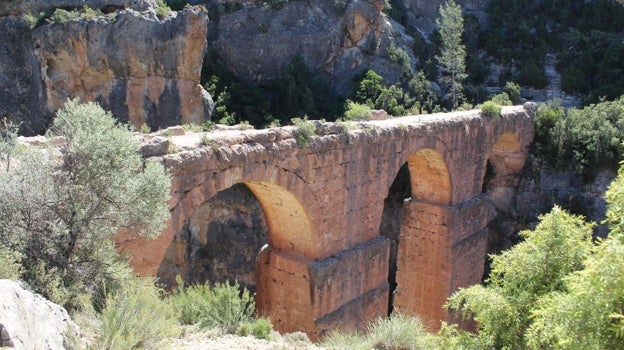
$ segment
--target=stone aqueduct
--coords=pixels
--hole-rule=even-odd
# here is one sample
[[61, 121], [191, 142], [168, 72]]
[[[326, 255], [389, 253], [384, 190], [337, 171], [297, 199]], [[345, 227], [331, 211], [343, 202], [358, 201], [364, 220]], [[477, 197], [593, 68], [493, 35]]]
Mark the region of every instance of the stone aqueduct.
[[[184, 276], [188, 268], [188, 250], [184, 242], [176, 240], [198, 208], [219, 193], [237, 184], [244, 184], [259, 202], [268, 228], [268, 246], [261, 250], [256, 261], [256, 308], [271, 318], [276, 329], [282, 332], [305, 331], [312, 338], [318, 338], [331, 328], [361, 328], [367, 321], [387, 314], [389, 296], [392, 307], [419, 315], [432, 330], [451, 317], [442, 307], [447, 297], [458, 288], [480, 282], [483, 274], [487, 242], [487, 226], [498, 210], [509, 210], [534, 132], [530, 105], [503, 108], [502, 118], [488, 118], [475, 111], [416, 116], [360, 123], [358, 128], [347, 132], [335, 123], [318, 123], [317, 134], [302, 148], [293, 137], [293, 127], [259, 130], [213, 132], [201, 146], [198, 135], [174, 136], [170, 138], [179, 152], [158, 155], [174, 177], [170, 205], [172, 215], [163, 233], [154, 240], [139, 239], [129, 234], [121, 234], [116, 238], [120, 248], [132, 256], [132, 262], [139, 273], [156, 275], [171, 283], [176, 273]], [[399, 233], [380, 232], [384, 201], [401, 168], [409, 171], [409, 197], [402, 199]], [[396, 275], [389, 285], [389, 271]]]

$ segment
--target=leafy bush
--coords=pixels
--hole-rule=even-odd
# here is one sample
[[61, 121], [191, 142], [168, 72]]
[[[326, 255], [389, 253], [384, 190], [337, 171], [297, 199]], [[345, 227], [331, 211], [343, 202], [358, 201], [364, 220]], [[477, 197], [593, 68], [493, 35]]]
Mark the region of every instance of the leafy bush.
[[21, 272], [21, 261], [20, 256], [16, 253], [4, 248], [0, 248], [0, 279], [5, 279], [16, 280], [20, 278]]
[[307, 116], [303, 118], [294, 118], [290, 121], [297, 127], [294, 133], [298, 144], [302, 147], [307, 147], [312, 136], [316, 135], [316, 127], [313, 123], [308, 120]]
[[553, 292], [562, 292], [565, 288], [565, 278], [570, 274], [582, 268], [584, 259], [590, 255], [592, 246], [591, 241], [592, 225], [583, 222], [582, 218], [571, 215], [556, 206], [549, 214], [540, 217], [540, 222], [535, 230], [520, 232], [526, 240], [501, 254], [492, 257], [492, 269], [486, 286], [478, 285], [458, 290], [448, 301], [448, 307], [468, 319], [474, 319], [479, 325], [478, 337], [489, 347], [498, 348], [524, 348], [526, 339], [524, 332], [532, 323], [531, 310], [543, 296]]
[[179, 336], [181, 330], [176, 321], [174, 312], [171, 306], [160, 297], [161, 291], [154, 287], [153, 281], [136, 279], [129, 284], [107, 295], [105, 300], [106, 304], [98, 316], [99, 326], [98, 346], [103, 349], [119, 349], [154, 348], [155, 344], [166, 337]]
[[166, 0], [157, 0], [156, 3], [157, 6], [155, 10], [156, 14], [159, 19], [164, 19], [171, 11], [171, 10], [165, 1]]
[[511, 106], [512, 102], [507, 94], [508, 93], [502, 92], [504, 93], [497, 94], [492, 97], [490, 101], [497, 105], [502, 106]]
[[517, 104], [521, 103], [521, 93], [520, 86], [517, 84], [513, 82], [507, 82], [504, 87], [502, 91], [506, 94], [513, 105], [517, 105]]
[[273, 329], [271, 322], [268, 318], [258, 318], [251, 321], [245, 321], [240, 323], [237, 328], [235, 334], [241, 336], [245, 336], [252, 335], [257, 338], [260, 339], [270, 340]]
[[78, 18], [79, 14], [76, 12], [72, 12], [59, 8], [57, 8], [52, 14], [49, 19], [50, 22], [58, 24], [63, 24], [72, 19]]
[[561, 117], [561, 110], [557, 106], [545, 107], [538, 115], [538, 135], [545, 138], [542, 156], [548, 159], [552, 157], [555, 167], [563, 167], [572, 164], [579, 173], [587, 173], [599, 166], [613, 164], [622, 156], [623, 149], [622, 144], [624, 140], [624, 97], [612, 102], [604, 102], [581, 109], [569, 109], [565, 115]]
[[[253, 297], [247, 289], [242, 289], [237, 282], [232, 284], [226, 282], [216, 284], [212, 288], [209, 283], [187, 286], [180, 284], [176, 293], [170, 296], [170, 300], [177, 313], [178, 319], [184, 324], [196, 324], [203, 328], [219, 328], [228, 333], [235, 333], [240, 324], [252, 321], [255, 310], [255, 303]], [[261, 328], [261, 322], [257, 326]]]
[[492, 101], [485, 101], [481, 106], [481, 110], [483, 115], [485, 116], [494, 118], [495, 117], [500, 117], [501, 113], [501, 106]]
[[117, 124], [112, 116], [95, 103], [82, 104], [75, 100], [67, 102], [58, 112], [48, 136], [61, 136], [61, 146], [51, 145], [27, 149], [15, 154], [19, 165], [7, 172], [0, 172], [0, 240], [10, 249], [21, 254], [25, 280], [38, 292], [70, 309], [77, 308], [85, 294], [95, 298], [102, 297], [102, 284], [115, 285], [127, 276], [127, 264], [115, 249], [110, 239], [121, 227], [130, 228], [143, 235], [152, 236], [159, 232], [169, 214], [166, 202], [169, 197], [170, 180], [161, 163], [149, 162], [144, 164], [138, 152], [139, 144], [127, 127]]
[[361, 121], [371, 120], [372, 114], [369, 106], [351, 101], [347, 99], [347, 107], [343, 117], [344, 121], [358, 121], [363, 120]]

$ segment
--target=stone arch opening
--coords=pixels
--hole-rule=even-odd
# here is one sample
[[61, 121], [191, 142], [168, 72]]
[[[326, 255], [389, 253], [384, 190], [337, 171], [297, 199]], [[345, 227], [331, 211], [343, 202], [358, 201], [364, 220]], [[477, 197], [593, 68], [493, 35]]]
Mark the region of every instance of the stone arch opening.
[[256, 286], [255, 269], [256, 257], [262, 246], [268, 243], [268, 229], [260, 203], [248, 187], [240, 183], [218, 193], [198, 207], [186, 224], [181, 237], [186, 242], [185, 259], [188, 264], [188, 270], [185, 277], [186, 281], [192, 283], [238, 281], [253, 292]]
[[[297, 275], [285, 272], [293, 262], [299, 262], [298, 269], [305, 268], [319, 254], [313, 228], [307, 211], [295, 195], [286, 189], [273, 183], [256, 181], [243, 181], [216, 193], [198, 206], [176, 234], [166, 253], [165, 258], [159, 269], [159, 276], [172, 282], [179, 273], [186, 282], [216, 282], [237, 280], [244, 286], [255, 292], [256, 310], [272, 319], [277, 331], [294, 331], [287, 327], [310, 305], [296, 296], [309, 290], [309, 277], [304, 273]], [[298, 327], [305, 330], [311, 327]]]
[[411, 190], [412, 198], [425, 202], [441, 204], [450, 204], [451, 200], [451, 179], [447, 164], [442, 154], [432, 149], [423, 149], [410, 156], [407, 162], [409, 170], [411, 182]]
[[243, 183], [250, 189], [261, 204], [269, 231], [269, 244], [273, 249], [287, 250], [311, 259], [315, 259], [322, 253], [318, 251], [317, 244], [311, 221], [307, 212], [298, 198], [286, 189], [275, 184], [266, 182], [247, 181]]
[[399, 170], [391, 186], [385, 199], [379, 231], [382, 236], [389, 238], [390, 242], [390, 252], [388, 278], [389, 291], [388, 312], [389, 316], [392, 312], [394, 307], [393, 302], [393, 294], [397, 286], [396, 280], [397, 264], [397, 253], [402, 222], [403, 212], [403, 206], [405, 202], [410, 200], [411, 194], [411, 184], [408, 163], [406, 162]]
[[[492, 150], [486, 161], [482, 183], [483, 192], [496, 209], [495, 217], [487, 224], [487, 254], [496, 254], [519, 242], [519, 238], [516, 233], [517, 220], [516, 207], [516, 193], [520, 175], [526, 159], [526, 155], [523, 151], [519, 138], [514, 132], [509, 131], [502, 134], [493, 145]], [[490, 270], [490, 259], [485, 259], [483, 279], [488, 277]]]
[[394, 293], [393, 307], [408, 313], [418, 315], [432, 331], [440, 327], [440, 320], [448, 320], [448, 313], [442, 307], [451, 290], [450, 279], [453, 269], [451, 253], [453, 211], [450, 207], [452, 200], [451, 177], [446, 161], [441, 153], [432, 149], [422, 149], [410, 156], [407, 161], [411, 198], [404, 200], [397, 252], [396, 289]]

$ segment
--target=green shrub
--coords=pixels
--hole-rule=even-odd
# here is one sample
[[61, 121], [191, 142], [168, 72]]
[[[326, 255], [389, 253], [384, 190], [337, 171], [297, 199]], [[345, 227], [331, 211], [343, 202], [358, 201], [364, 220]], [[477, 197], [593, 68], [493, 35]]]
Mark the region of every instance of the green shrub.
[[157, 0], [156, 6], [157, 4], [157, 6], [155, 10], [156, 14], [159, 19], [164, 19], [171, 11], [171, 9], [164, 0]]
[[235, 334], [239, 336], [247, 336], [251, 335], [259, 339], [270, 340], [273, 329], [271, 322], [268, 318], [260, 318], [252, 320], [241, 322], [236, 329]]
[[23, 16], [27, 23], [30, 29], [33, 29], [38, 26], [41, 25], [46, 15], [45, 12], [41, 12], [37, 14], [29, 13], [27, 13]]
[[106, 349], [120, 349], [153, 348], [155, 344], [164, 338], [180, 335], [181, 328], [177, 325], [174, 312], [171, 306], [161, 298], [161, 291], [153, 286], [153, 281], [137, 279], [128, 285], [111, 292], [106, 298], [106, 304], [99, 316], [99, 323], [100, 327], [98, 341], [99, 348]]
[[491, 99], [491, 102], [500, 106], [510, 106], [513, 104], [509, 97], [507, 93], [504, 92], [499, 94], [494, 95]]
[[140, 145], [128, 128], [117, 123], [112, 116], [95, 103], [83, 103], [73, 100], [68, 102], [58, 111], [48, 136], [62, 136], [63, 145], [48, 144], [23, 150], [15, 154], [19, 165], [6, 172], [0, 172], [0, 241], [9, 249], [22, 255], [23, 279], [39, 293], [71, 310], [77, 307], [85, 295], [91, 296], [95, 302], [101, 297], [103, 284], [116, 285], [127, 276], [127, 262], [122, 259], [110, 239], [120, 228], [131, 228], [140, 235], [153, 236], [161, 230], [169, 212], [166, 202], [169, 197], [170, 179], [160, 163], [142, 160], [138, 152]]
[[356, 83], [358, 85], [354, 94], [354, 98], [356, 102], [368, 105], [370, 107], [375, 107], [375, 102], [379, 96], [386, 88], [382, 77], [377, 73], [373, 70], [366, 70], [362, 75]]
[[491, 101], [485, 101], [481, 106], [481, 110], [483, 115], [488, 117], [492, 117], [492, 118], [501, 116], [501, 106]]
[[312, 122], [308, 120], [307, 116], [303, 118], [294, 118], [290, 120], [296, 127], [294, 134], [298, 144], [302, 147], [307, 147], [312, 136], [316, 135], [316, 126]]
[[545, 158], [554, 157], [554, 166], [559, 167], [573, 165], [579, 173], [591, 173], [592, 170], [601, 165], [614, 165], [621, 157], [623, 153], [622, 141], [624, 141], [624, 97], [618, 100], [591, 105], [581, 109], [569, 109], [564, 117], [560, 117], [560, 110], [553, 108], [545, 110], [544, 115], [538, 118], [538, 122], [548, 125], [554, 120], [556, 124], [549, 129], [544, 150], [550, 154], [542, 154]]
[[72, 19], [78, 18], [79, 16], [77, 13], [68, 11], [63, 9], [57, 8], [52, 14], [49, 19], [50, 22], [58, 24], [63, 24]]
[[351, 101], [352, 100], [347, 100], [347, 107], [343, 117], [344, 121], [350, 121], [371, 120], [372, 114], [369, 106]]
[[506, 82], [504, 89], [503, 87], [503, 92], [507, 94], [507, 95], [511, 101], [512, 104], [516, 105], [521, 103], [521, 93], [520, 86], [517, 84], [513, 82]]
[[[255, 311], [255, 303], [252, 295], [244, 288], [241, 292], [241, 287], [237, 282], [233, 284], [226, 283], [218, 283], [211, 287], [209, 283], [187, 286], [180, 284], [176, 293], [169, 298], [176, 311], [178, 319], [181, 323], [190, 325], [195, 324], [205, 329], [210, 328], [219, 328], [228, 333], [234, 333], [242, 322], [250, 322], [253, 318]], [[182, 281], [178, 279], [179, 283]]]
[[421, 321], [417, 317], [407, 316], [399, 312], [395, 312], [389, 318], [379, 318], [369, 324], [364, 334], [337, 331], [333, 332], [323, 341], [322, 346], [331, 349], [359, 349], [363, 350], [374, 349], [402, 349], [409, 350], [424, 349], [423, 344], [427, 336], [427, 332]]
[[176, 316], [179, 322], [184, 325], [192, 325], [199, 324], [205, 310], [209, 309], [209, 305], [211, 298], [211, 289], [210, 284], [184, 285], [179, 275], [176, 279], [178, 283], [178, 289], [175, 294], [170, 296], [169, 300], [176, 312]]
[[558, 123], [564, 118], [565, 112], [559, 100], [551, 100], [539, 106], [537, 111], [536, 118], [536, 132], [538, 136], [546, 136], [554, 126]]
[[527, 230], [520, 233], [524, 240], [511, 249], [492, 257], [492, 268], [486, 285], [474, 285], [455, 292], [449, 299], [447, 306], [467, 319], [472, 319], [479, 324], [479, 338], [489, 343], [487, 348], [525, 349], [524, 331], [534, 322], [531, 311], [542, 297], [550, 293], [558, 293], [564, 290], [566, 276], [582, 268], [584, 259], [590, 254], [592, 249], [591, 234], [593, 225], [584, 222], [581, 217], [572, 215], [556, 206], [550, 213], [540, 217], [540, 224], [532, 231]]
[[20, 263], [21, 259], [18, 253], [9, 250], [5, 248], [0, 248], [0, 279], [5, 279], [16, 280], [20, 278], [21, 272], [21, 265]]
[[394, 312], [390, 318], [380, 318], [367, 327], [368, 335], [374, 349], [398, 349], [411, 350], [422, 349], [418, 342], [428, 334], [420, 319], [416, 317], [410, 316]]

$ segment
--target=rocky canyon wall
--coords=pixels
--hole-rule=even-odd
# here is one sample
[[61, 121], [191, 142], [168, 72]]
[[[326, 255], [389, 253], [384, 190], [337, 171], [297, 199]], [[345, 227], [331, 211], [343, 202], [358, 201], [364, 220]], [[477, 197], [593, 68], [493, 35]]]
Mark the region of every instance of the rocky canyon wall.
[[0, 18], [0, 27], [5, 35], [0, 47], [0, 115], [11, 115], [14, 120], [22, 123], [22, 132], [26, 134], [41, 133], [50, 123], [53, 113], [69, 98], [79, 97], [88, 101], [97, 101], [122, 121], [126, 121], [138, 128], [145, 124], [154, 129], [182, 123], [200, 123], [210, 118], [213, 106], [210, 96], [199, 84], [201, 68], [206, 42], [208, 16], [200, 6], [177, 12], [171, 12], [160, 20], [151, 3], [146, 1], [79, 2], [94, 8], [114, 11], [87, 18], [70, 19], [61, 23], [47, 22], [35, 24], [27, 20], [30, 15], [38, 16], [36, 10], [51, 11], [50, 6], [72, 6], [72, 1], [46, 3], [25, 1], [19, 6], [5, 7]]
[[296, 55], [300, 55], [308, 68], [316, 75], [322, 76], [330, 81], [333, 89], [342, 94], [349, 92], [354, 77], [366, 69], [373, 69], [384, 77], [388, 83], [394, 83], [401, 77], [402, 65], [389, 58], [389, 48], [393, 46], [407, 48], [412, 40], [403, 32], [403, 28], [390, 20], [382, 13], [383, 7], [382, 1], [343, 1], [321, 0], [319, 1], [291, 1], [278, 8], [273, 8], [267, 5], [251, 5], [230, 13], [225, 13], [220, 16], [214, 43], [219, 57], [233, 73], [242, 79], [259, 84], [264, 84], [280, 76], [283, 69]]

